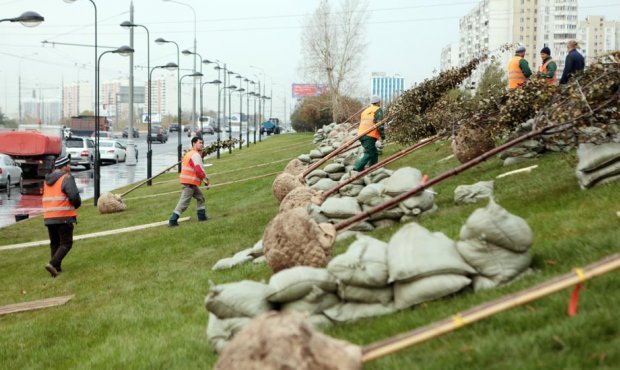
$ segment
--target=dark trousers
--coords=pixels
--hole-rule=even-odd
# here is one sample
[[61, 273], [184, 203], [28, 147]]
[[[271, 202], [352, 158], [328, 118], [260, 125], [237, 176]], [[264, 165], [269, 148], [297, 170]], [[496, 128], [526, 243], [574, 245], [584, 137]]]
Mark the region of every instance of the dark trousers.
[[50, 264], [60, 271], [62, 261], [71, 249], [73, 242], [73, 231], [74, 227], [73, 223], [64, 223], [62, 224], [57, 224], [47, 225], [50, 240], [51, 256]]
[[363, 136], [360, 140], [361, 144], [364, 149], [364, 154], [360, 160], [358, 160], [354, 167], [354, 171], [361, 171], [367, 166], [365, 165], [371, 166], [377, 163], [379, 155], [377, 149], [375, 145], [377, 139], [367, 136]]

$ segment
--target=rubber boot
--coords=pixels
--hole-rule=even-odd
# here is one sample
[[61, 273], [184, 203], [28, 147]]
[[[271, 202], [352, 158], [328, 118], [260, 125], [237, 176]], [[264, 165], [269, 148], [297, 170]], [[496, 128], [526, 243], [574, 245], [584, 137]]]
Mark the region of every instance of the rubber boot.
[[206, 214], [206, 210], [204, 209], [199, 209], [201, 210], [197, 210], [197, 215], [198, 221], [207, 221], [208, 219], [208, 218]]
[[178, 223], [179, 215], [174, 212], [173, 212], [169, 220], [169, 226], [171, 227], [175, 227], [180, 225]]

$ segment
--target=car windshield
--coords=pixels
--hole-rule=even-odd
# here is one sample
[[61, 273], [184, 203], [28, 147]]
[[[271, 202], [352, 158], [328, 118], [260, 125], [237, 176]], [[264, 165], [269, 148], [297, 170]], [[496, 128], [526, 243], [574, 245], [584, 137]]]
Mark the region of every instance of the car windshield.
[[83, 146], [83, 141], [81, 140], [70, 139], [66, 140], [66, 147], [69, 148], [82, 148]]
[[104, 141], [100, 141], [100, 147], [113, 147], [114, 145], [114, 143], [112, 142]]

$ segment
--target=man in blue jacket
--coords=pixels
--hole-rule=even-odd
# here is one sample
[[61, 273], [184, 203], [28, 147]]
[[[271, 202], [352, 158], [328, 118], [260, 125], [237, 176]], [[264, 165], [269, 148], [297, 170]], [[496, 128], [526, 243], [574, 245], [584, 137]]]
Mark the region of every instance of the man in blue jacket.
[[575, 40], [568, 41], [567, 47], [569, 52], [565, 60], [565, 64], [562, 76], [560, 81], [560, 85], [567, 84], [571, 76], [575, 73], [584, 69], [585, 67], [585, 61], [583, 56], [576, 50], [579, 46]]

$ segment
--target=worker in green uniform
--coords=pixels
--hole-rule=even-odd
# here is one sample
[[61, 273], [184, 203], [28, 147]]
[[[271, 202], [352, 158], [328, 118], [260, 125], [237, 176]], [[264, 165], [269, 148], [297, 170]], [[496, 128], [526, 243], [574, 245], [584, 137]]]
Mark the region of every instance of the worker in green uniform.
[[[354, 171], [361, 171], [367, 166], [365, 165], [371, 166], [377, 163], [379, 154], [377, 147], [377, 140], [384, 140], [385, 136], [383, 126], [380, 126], [372, 130], [360, 138], [361, 144], [364, 149], [364, 155], [357, 162], [354, 167]], [[381, 100], [379, 96], [372, 96], [370, 101], [371, 105], [362, 112], [358, 131], [358, 135], [362, 134], [383, 119], [383, 110], [381, 107]]]

